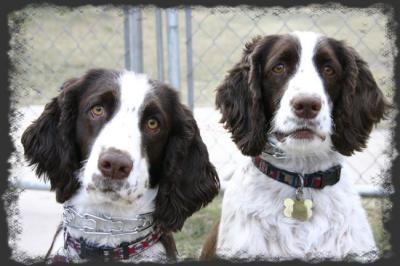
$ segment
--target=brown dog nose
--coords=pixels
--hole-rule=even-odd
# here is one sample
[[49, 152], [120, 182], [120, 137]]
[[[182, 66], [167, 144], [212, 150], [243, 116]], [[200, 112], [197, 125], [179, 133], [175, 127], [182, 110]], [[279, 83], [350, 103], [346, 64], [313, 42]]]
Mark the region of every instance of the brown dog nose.
[[291, 102], [292, 108], [294, 112], [299, 118], [310, 119], [315, 118], [318, 114], [321, 108], [321, 102], [320, 98], [313, 96], [296, 96]]
[[115, 149], [109, 149], [102, 152], [99, 157], [98, 163], [98, 167], [101, 172], [103, 176], [108, 177], [112, 179], [122, 179], [128, 177], [133, 167], [133, 162], [130, 158], [130, 156], [123, 152], [119, 150]]

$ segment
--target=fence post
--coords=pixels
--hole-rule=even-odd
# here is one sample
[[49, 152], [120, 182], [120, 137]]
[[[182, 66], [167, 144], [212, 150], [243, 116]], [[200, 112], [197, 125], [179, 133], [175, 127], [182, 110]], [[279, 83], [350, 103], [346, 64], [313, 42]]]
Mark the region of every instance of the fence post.
[[125, 50], [125, 67], [130, 70], [132, 70], [139, 73], [143, 73], [143, 49], [142, 26], [142, 15], [140, 7], [124, 7], [124, 28]]
[[157, 7], [155, 9], [155, 17], [156, 37], [157, 57], [157, 70], [158, 78], [160, 81], [164, 81], [164, 61], [163, 44], [162, 23], [162, 16], [161, 9]]
[[167, 30], [168, 52], [168, 64], [169, 82], [180, 92], [180, 70], [179, 49], [178, 14], [177, 8], [171, 8], [167, 10]]
[[188, 103], [189, 107], [193, 112], [194, 104], [194, 91], [193, 70], [193, 63], [192, 58], [193, 60], [192, 39], [192, 23], [191, 8], [186, 6], [185, 10], [186, 30], [186, 46], [187, 68], [187, 74], [188, 96]]

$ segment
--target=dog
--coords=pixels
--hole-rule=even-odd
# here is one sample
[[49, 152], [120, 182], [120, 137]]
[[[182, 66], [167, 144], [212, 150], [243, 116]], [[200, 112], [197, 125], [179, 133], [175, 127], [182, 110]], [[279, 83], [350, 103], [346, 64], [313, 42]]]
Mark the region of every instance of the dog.
[[166, 84], [150, 79], [146, 75], [124, 70], [92, 69], [81, 77], [69, 79], [63, 84], [60, 94], [49, 102], [40, 116], [24, 132], [21, 139], [26, 159], [34, 166], [37, 175], [50, 181], [51, 189], [55, 191], [57, 202], [63, 203], [64, 208], [62, 225], [54, 242], [54, 248], [48, 254], [53, 262], [80, 262], [90, 260], [115, 260], [127, 262], [154, 261], [175, 261], [178, 255], [172, 233], [181, 229], [186, 219], [213, 199], [219, 191], [219, 182], [216, 170], [210, 162], [206, 147], [202, 140], [196, 123], [190, 110], [180, 103], [177, 92]]
[[374, 238], [359, 196], [352, 183], [351, 178], [341, 166], [343, 158], [363, 149], [374, 125], [386, 117], [390, 105], [378, 87], [366, 63], [355, 50], [343, 42], [312, 32], [295, 32], [283, 35], [257, 36], [246, 44], [242, 58], [228, 73], [223, 82], [216, 88], [216, 106], [222, 114], [221, 122], [232, 135], [232, 139], [245, 157], [242, 164], [235, 171], [224, 193], [221, 217], [206, 239], [200, 258], [204, 260], [216, 259], [263, 260], [273, 261], [298, 259], [307, 261], [324, 260], [351, 260], [372, 261], [378, 256]]

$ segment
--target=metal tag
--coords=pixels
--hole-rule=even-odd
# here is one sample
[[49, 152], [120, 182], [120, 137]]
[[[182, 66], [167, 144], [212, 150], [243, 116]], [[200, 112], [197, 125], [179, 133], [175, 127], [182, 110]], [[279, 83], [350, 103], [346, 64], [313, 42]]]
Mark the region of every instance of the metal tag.
[[300, 185], [296, 190], [296, 199], [286, 198], [284, 201], [284, 215], [287, 217], [296, 219], [302, 221], [306, 221], [310, 219], [312, 215], [312, 210], [313, 202], [309, 199], [303, 199], [304, 177], [301, 175], [299, 175]]
[[284, 201], [284, 215], [287, 217], [296, 219], [302, 221], [306, 221], [310, 219], [312, 215], [312, 208], [313, 204], [311, 200], [307, 199], [303, 200], [304, 199], [298, 200], [296, 199], [294, 200], [290, 198], [286, 198]]

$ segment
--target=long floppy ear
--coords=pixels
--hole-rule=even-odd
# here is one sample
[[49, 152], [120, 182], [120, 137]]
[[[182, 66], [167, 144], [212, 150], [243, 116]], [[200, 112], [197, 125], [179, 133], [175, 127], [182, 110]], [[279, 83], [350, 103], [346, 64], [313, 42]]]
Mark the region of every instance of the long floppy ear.
[[370, 133], [374, 125], [385, 117], [390, 107], [378, 86], [367, 64], [354, 49], [341, 42], [329, 39], [335, 48], [338, 57], [343, 67], [343, 73], [345, 73], [339, 98], [335, 101], [333, 109], [334, 133], [332, 136], [332, 141], [336, 150], [342, 154], [347, 156], [351, 155], [356, 151], [361, 151], [366, 145]]
[[219, 181], [217, 173], [214, 167], [209, 160], [208, 151], [200, 136], [199, 130], [191, 112], [178, 101], [178, 96], [173, 96], [169, 105], [172, 119], [169, 138], [166, 145], [162, 172], [162, 176], [159, 180], [159, 188], [156, 201], [156, 206], [155, 217], [158, 223], [166, 230], [176, 231], [181, 229], [186, 219], [202, 207], [208, 204], [219, 192]]
[[233, 140], [244, 155], [254, 156], [260, 154], [267, 140], [267, 130], [269, 126], [270, 117], [266, 117], [267, 113], [263, 101], [262, 72], [265, 62], [265, 55], [273, 44], [276, 36], [272, 35], [263, 38], [259, 37], [254, 38], [246, 45], [241, 59], [228, 73], [223, 82], [216, 88], [216, 107], [221, 111], [222, 115], [220, 122], [224, 124], [224, 127], [232, 133]]
[[24, 149], [24, 154], [30, 164], [34, 166], [37, 176], [50, 180], [51, 189], [56, 191], [56, 200], [61, 203], [67, 200], [79, 186], [78, 180], [74, 179], [74, 172], [80, 168], [79, 152], [74, 141], [75, 137], [75, 124], [77, 113], [78, 94], [79, 81], [76, 79], [72, 79], [64, 83], [58, 97], [53, 98], [46, 106], [40, 117], [35, 120], [24, 132], [21, 139]]

